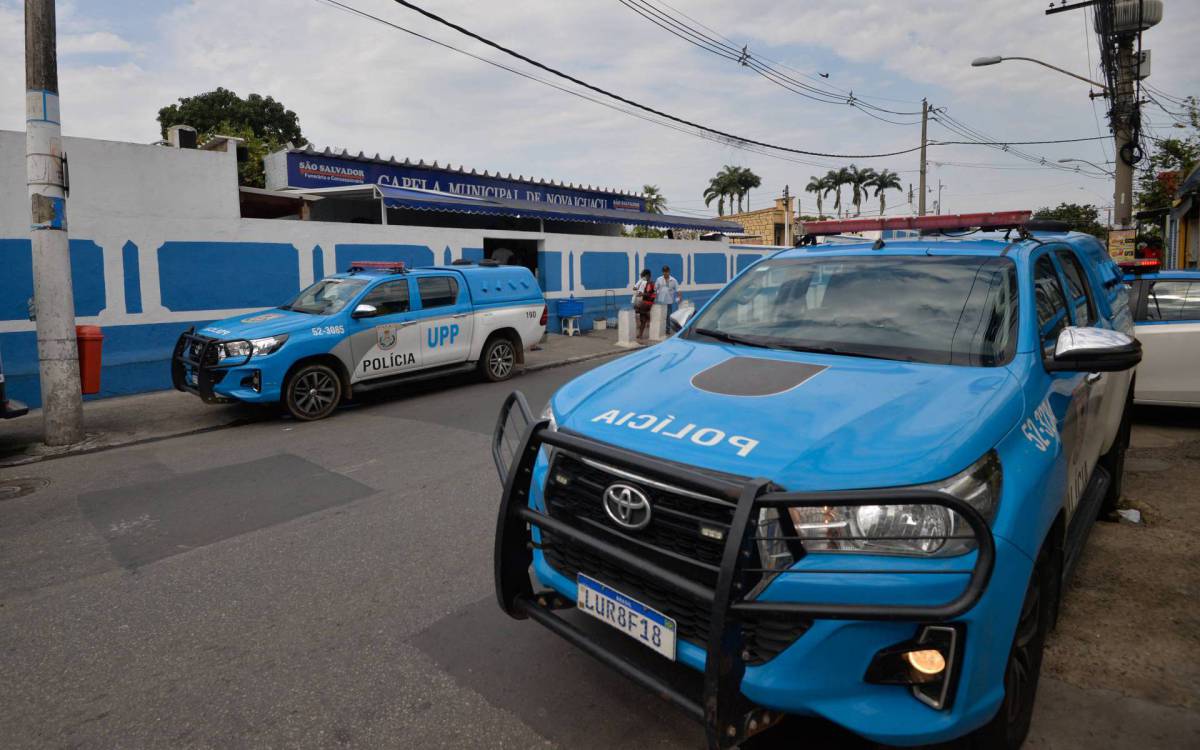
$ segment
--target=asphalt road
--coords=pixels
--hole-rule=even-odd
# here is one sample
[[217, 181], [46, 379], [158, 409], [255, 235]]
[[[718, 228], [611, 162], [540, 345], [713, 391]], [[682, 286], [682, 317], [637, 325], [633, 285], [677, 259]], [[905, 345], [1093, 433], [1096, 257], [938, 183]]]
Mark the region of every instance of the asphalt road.
[[[378, 397], [318, 424], [276, 420], [0, 471], [0, 481], [24, 480], [28, 493], [0, 503], [0, 744], [9, 747], [642, 747], [700, 748], [702, 735], [681, 713], [634, 687], [536, 625], [508, 620], [494, 604], [491, 555], [499, 486], [490, 456], [489, 436], [499, 404], [515, 385], [539, 408], [557, 386], [597, 363], [531, 373], [507, 384], [457, 383]], [[1046, 747], [1070, 747], [1108, 722], [1161, 724], [1172, 716], [1117, 700], [1107, 707], [1064, 683], [1047, 680], [1033, 735]], [[855, 745], [828, 726], [798, 725], [770, 742], [802, 736], [806, 747]], [[1095, 721], [1069, 721], [1096, 711]]]

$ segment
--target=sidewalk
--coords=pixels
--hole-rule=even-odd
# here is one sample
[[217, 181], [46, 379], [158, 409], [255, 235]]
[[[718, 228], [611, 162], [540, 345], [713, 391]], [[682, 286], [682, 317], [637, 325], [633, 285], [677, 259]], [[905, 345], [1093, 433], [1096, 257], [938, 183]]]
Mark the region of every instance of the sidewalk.
[[[57, 457], [231, 427], [277, 417], [276, 410], [245, 404], [209, 405], [190, 394], [167, 390], [84, 402], [86, 439], [81, 443], [61, 448], [50, 448], [42, 444], [42, 421], [40, 408], [32, 410], [26, 416], [0, 422], [0, 469]], [[630, 350], [616, 347], [617, 331], [605, 330], [574, 337], [549, 334], [537, 350], [526, 353], [525, 373], [623, 353]]]

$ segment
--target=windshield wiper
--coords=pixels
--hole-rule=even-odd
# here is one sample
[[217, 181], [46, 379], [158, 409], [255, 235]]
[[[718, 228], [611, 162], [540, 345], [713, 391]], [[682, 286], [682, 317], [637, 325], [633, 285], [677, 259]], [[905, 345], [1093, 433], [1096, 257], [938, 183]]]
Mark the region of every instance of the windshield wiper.
[[693, 332], [724, 342], [763, 348], [779, 348], [774, 345], [757, 339], [743, 336], [715, 329], [703, 328], [696, 328]]

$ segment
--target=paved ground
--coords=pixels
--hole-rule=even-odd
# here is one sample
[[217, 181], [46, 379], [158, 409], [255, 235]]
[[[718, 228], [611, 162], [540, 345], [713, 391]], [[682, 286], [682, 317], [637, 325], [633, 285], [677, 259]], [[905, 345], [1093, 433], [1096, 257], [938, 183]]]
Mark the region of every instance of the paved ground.
[[[277, 418], [276, 408], [239, 404], [216, 406], [206, 404], [191, 394], [169, 390], [139, 395], [86, 401], [84, 406], [86, 439], [81, 443], [63, 448], [49, 448], [42, 444], [42, 418], [40, 410], [34, 410], [24, 417], [0, 422], [0, 467], [30, 463], [57, 456], [80, 453], [196, 433]], [[550, 334], [532, 351], [526, 352], [525, 371], [530, 372], [622, 353], [627, 350], [616, 347], [617, 333], [614, 328], [571, 337]]]
[[[596, 363], [536, 371], [505, 385], [462, 381], [378, 396], [317, 424], [276, 419], [0, 470], [0, 579], [0, 722], [6, 747], [667, 747], [698, 748], [700, 735], [686, 719], [536, 626], [506, 620], [493, 601], [491, 557], [498, 484], [487, 445], [498, 404], [514, 385], [538, 408], [558, 385]], [[1195, 638], [1197, 605], [1192, 515], [1178, 515], [1200, 480], [1196, 425], [1160, 423], [1138, 430], [1139, 460], [1167, 462], [1133, 467], [1129, 494], [1148, 516], [1147, 526], [1099, 525], [1053, 642], [1030, 746], [1041, 748], [1105, 747], [1174, 748], [1200, 743]], [[1147, 565], [1159, 573], [1160, 602], [1120, 594]], [[828, 727], [793, 726], [806, 747], [855, 746]], [[1092, 586], [1111, 588], [1105, 614], [1087, 606]], [[1161, 554], [1163, 540], [1173, 534], [1190, 543], [1178, 558]], [[798, 738], [780, 733], [770, 744]]]

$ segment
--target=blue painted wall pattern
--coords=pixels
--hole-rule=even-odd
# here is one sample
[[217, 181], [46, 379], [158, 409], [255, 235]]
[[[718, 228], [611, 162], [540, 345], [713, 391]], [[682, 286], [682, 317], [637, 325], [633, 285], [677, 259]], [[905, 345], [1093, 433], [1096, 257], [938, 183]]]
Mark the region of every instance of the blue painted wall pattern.
[[[401, 260], [415, 267], [450, 261], [457, 257], [478, 261], [484, 256], [479, 246], [451, 246], [396, 243], [212, 242], [176, 240], [155, 243], [129, 240], [111, 243], [105, 248], [90, 238], [77, 238], [69, 242], [77, 315], [82, 323], [101, 324], [105, 333], [101, 398], [170, 388], [168, 359], [181, 331], [248, 310], [282, 304], [311, 280], [321, 279], [332, 267], [342, 270], [355, 260]], [[618, 307], [627, 305], [632, 271], [648, 266], [657, 278], [661, 266], [669, 263], [677, 276], [711, 288], [682, 290], [685, 298], [702, 305], [725, 279], [725, 262], [740, 269], [762, 255], [736, 251], [673, 253], [645, 252], [631, 246], [627, 251], [573, 250], [545, 250], [538, 253], [538, 281], [550, 299], [574, 296], [584, 304], [583, 328], [590, 329], [594, 318], [604, 315], [604, 290], [615, 289]], [[31, 243], [26, 238], [0, 238], [0, 341], [10, 396], [39, 406], [36, 335], [28, 321], [27, 301], [32, 295]], [[550, 303], [549, 331], [559, 330], [554, 303]], [[105, 252], [111, 252], [108, 272], [117, 289], [106, 288]]]

